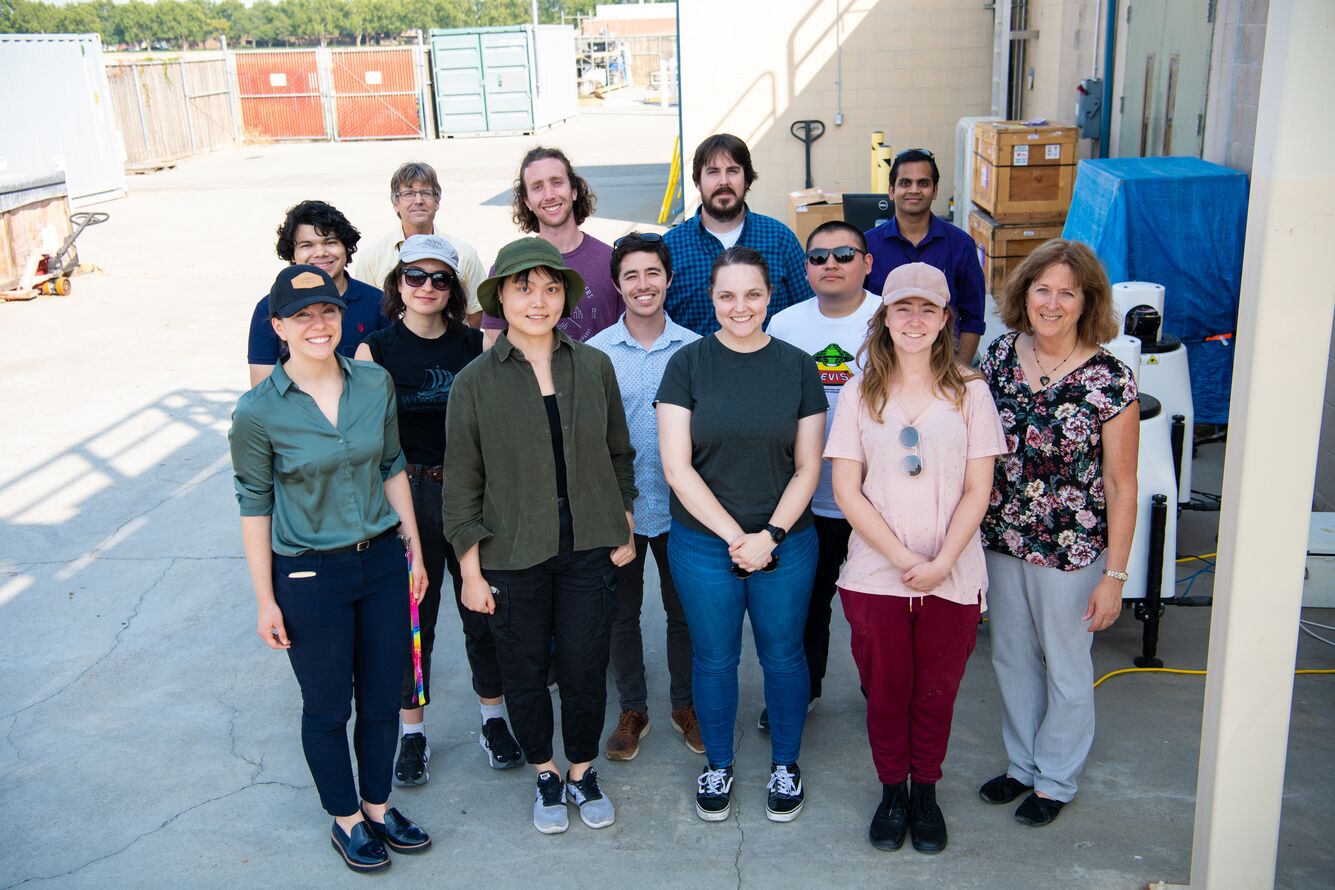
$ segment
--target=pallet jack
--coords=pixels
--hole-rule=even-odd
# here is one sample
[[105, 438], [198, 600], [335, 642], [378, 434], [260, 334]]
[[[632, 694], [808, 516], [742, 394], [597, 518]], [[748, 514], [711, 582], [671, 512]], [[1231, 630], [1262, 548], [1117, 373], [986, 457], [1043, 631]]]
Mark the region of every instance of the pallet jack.
[[30, 253], [25, 260], [18, 288], [0, 291], [0, 301], [24, 301], [33, 299], [40, 295], [54, 295], [65, 296], [72, 292], [71, 274], [76, 270], [78, 263], [74, 244], [83, 230], [90, 226], [106, 222], [110, 218], [107, 212], [80, 212], [69, 216], [72, 230], [55, 254]]

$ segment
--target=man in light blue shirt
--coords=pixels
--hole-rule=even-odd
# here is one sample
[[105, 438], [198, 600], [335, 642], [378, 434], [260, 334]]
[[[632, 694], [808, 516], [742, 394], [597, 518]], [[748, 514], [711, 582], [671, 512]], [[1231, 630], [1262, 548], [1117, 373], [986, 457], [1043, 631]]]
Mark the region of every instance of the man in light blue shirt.
[[651, 549], [657, 565], [667, 625], [667, 647], [673, 727], [683, 734], [686, 745], [697, 754], [705, 753], [693, 707], [690, 635], [668, 566], [669, 490], [661, 465], [654, 399], [670, 357], [679, 349], [700, 336], [668, 319], [663, 307], [672, 275], [671, 256], [660, 235], [632, 233], [616, 241], [610, 262], [611, 276], [627, 307], [621, 319], [586, 342], [610, 356], [618, 381], [635, 455], [634, 470], [639, 495], [634, 503], [636, 558], [618, 570], [617, 611], [611, 637], [611, 666], [620, 699], [621, 715], [605, 746], [608, 760], [631, 761], [639, 752], [640, 739], [650, 730], [640, 620], [646, 559]]

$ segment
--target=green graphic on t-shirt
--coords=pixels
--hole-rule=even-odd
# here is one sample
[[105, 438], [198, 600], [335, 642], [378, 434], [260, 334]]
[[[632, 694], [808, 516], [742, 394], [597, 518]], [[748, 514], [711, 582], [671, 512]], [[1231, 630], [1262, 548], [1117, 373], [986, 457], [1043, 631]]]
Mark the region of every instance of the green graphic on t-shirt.
[[831, 343], [812, 356], [817, 363], [822, 384], [826, 385], [841, 386], [851, 378], [852, 374], [849, 363], [854, 361], [854, 356], [835, 343]]

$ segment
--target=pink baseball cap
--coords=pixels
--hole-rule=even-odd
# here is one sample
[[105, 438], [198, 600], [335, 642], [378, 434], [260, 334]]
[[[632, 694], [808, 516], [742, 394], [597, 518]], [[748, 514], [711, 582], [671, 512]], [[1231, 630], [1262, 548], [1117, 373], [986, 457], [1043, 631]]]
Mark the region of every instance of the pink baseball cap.
[[899, 266], [892, 270], [885, 280], [882, 290], [882, 298], [886, 306], [910, 297], [921, 297], [943, 309], [950, 304], [950, 292], [946, 277], [940, 269], [926, 263], [916, 262]]

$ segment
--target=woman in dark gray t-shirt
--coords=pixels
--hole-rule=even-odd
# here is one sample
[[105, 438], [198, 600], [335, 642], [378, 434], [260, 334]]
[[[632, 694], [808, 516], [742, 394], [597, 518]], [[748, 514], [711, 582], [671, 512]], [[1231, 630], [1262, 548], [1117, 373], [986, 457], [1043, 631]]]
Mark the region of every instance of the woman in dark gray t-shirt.
[[711, 271], [709, 291], [721, 330], [679, 350], [669, 362], [657, 395], [660, 444], [665, 474], [672, 491], [669, 560], [691, 633], [695, 704], [709, 762], [698, 783], [697, 814], [706, 821], [722, 821], [729, 815], [733, 767], [733, 730], [738, 704], [737, 676], [743, 615], [749, 613], [762, 672], [772, 732], [772, 768], [766, 816], [774, 821], [792, 821], [800, 811], [805, 796], [797, 763], [809, 696], [809, 680], [803, 647], [803, 629], [818, 550], [809, 506], [819, 475], [827, 400], [811, 357], [763, 331], [771, 289], [764, 257], [747, 247], [732, 247], [720, 254]]

